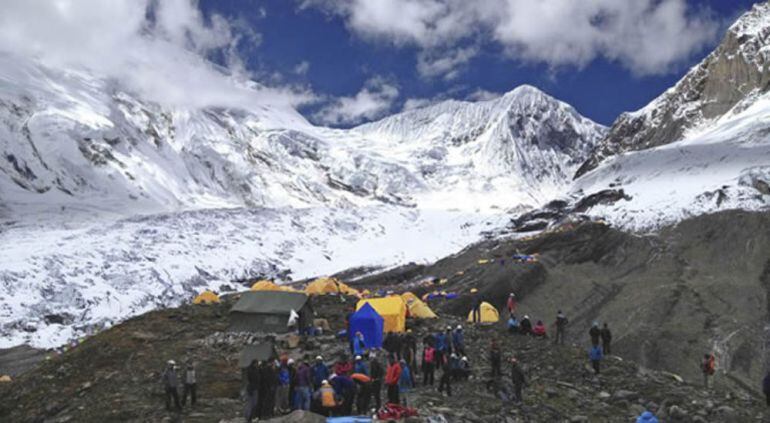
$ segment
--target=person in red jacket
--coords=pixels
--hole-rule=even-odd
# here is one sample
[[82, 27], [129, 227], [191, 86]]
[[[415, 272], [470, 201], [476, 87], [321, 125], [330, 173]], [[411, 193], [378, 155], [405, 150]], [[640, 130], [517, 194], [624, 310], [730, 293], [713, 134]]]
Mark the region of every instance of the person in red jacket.
[[541, 320], [538, 320], [532, 331], [533, 336], [545, 338], [546, 336], [546, 328], [544, 324]]
[[510, 293], [507, 302], [507, 307], [509, 314], [509, 315], [515, 313], [516, 307], [517, 307], [517, 303], [516, 298], [514, 293]]
[[389, 360], [389, 364], [386, 371], [385, 383], [387, 387], [388, 403], [400, 404], [399, 395], [399, 388], [398, 384], [401, 374], [401, 368], [398, 361], [396, 360], [394, 356], [390, 356]]
[[353, 367], [352, 363], [348, 360], [346, 355], [341, 354], [339, 360], [335, 363], [334, 368], [334, 373], [341, 376], [343, 375], [348, 376], [352, 373]]

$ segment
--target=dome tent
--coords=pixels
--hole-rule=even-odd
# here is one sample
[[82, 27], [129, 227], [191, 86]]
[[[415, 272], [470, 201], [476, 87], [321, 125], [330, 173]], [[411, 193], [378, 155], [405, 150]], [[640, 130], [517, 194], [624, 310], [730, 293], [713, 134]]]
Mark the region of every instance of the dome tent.
[[401, 297], [396, 295], [382, 298], [360, 300], [357, 304], [356, 309], [358, 310], [366, 304], [370, 304], [384, 320], [384, 332], [405, 332], [406, 310], [406, 305]]
[[364, 342], [367, 349], [374, 348], [381, 348], [383, 339], [384, 320], [370, 304], [364, 304], [350, 317], [349, 326], [349, 338], [352, 339], [356, 332], [361, 332], [364, 337]]
[[197, 296], [193, 300], [193, 304], [210, 304], [219, 303], [220, 299], [218, 295], [211, 291], [207, 290]]
[[[482, 302], [480, 309], [480, 323], [494, 323], [499, 321], [499, 312], [494, 306], [487, 302]], [[471, 310], [468, 315], [467, 322], [473, 322], [473, 310]]]

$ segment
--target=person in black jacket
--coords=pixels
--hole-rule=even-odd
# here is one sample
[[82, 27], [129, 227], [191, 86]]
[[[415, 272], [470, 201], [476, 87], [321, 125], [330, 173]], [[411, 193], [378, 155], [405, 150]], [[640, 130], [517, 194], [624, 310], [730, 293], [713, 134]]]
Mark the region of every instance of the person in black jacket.
[[598, 322], [593, 322], [592, 326], [589, 331], [589, 334], [591, 341], [592, 346], [594, 347], [599, 345], [600, 336], [601, 334], [601, 330], [599, 329]]
[[381, 392], [384, 376], [384, 370], [375, 353], [370, 353], [370, 367], [371, 379], [370, 392], [377, 410], [379, 410], [381, 406]]
[[611, 347], [612, 335], [607, 323], [604, 323], [602, 328], [600, 332], [600, 336], [602, 341], [602, 347], [605, 354], [611, 354]]
[[166, 409], [170, 411], [171, 405], [172, 398], [177, 410], [181, 410], [181, 407], [178, 392], [178, 375], [176, 369], [176, 365], [173, 360], [169, 360], [165, 369], [161, 377], [165, 391], [166, 405]]
[[516, 358], [511, 358], [511, 381], [513, 385], [514, 389], [514, 401], [520, 405], [523, 401], [523, 396], [522, 394], [523, 388], [526, 384], [526, 377], [523, 371]]
[[258, 366], [258, 362], [255, 358], [246, 370], [246, 387], [245, 391], [246, 397], [245, 418], [247, 422], [251, 422], [258, 413], [258, 406], [257, 401], [260, 382], [260, 370]]
[[766, 402], [767, 406], [770, 406], [770, 372], [769, 370], [763, 380], [762, 389], [763, 387], [763, 393], [765, 394], [766, 398]]

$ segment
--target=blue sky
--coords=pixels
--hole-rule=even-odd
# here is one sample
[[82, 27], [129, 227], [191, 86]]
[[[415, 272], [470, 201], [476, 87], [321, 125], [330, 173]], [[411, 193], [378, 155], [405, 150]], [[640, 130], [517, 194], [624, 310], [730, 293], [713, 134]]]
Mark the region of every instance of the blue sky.
[[[450, 30], [433, 34], [421, 27], [398, 27], [409, 11], [402, 7], [400, 15], [389, 21], [385, 10], [357, 18], [354, 1], [310, 0], [304, 2], [285, 0], [202, 0], [199, 5], [206, 17], [216, 14], [226, 17], [236, 31], [249, 34], [238, 42], [238, 51], [246, 67], [257, 79], [270, 83], [305, 87], [323, 100], [300, 108], [311, 119], [332, 125], [347, 126], [401, 110], [409, 99], [407, 107], [447, 98], [484, 98], [508, 91], [522, 84], [531, 84], [573, 105], [583, 114], [603, 124], [610, 124], [621, 112], [638, 109], [676, 82], [688, 68], [702, 59], [717, 43], [727, 25], [756, 2], [749, 0], [723, 0], [689, 1], [681, 17], [683, 26], [696, 21], [692, 28], [673, 28], [664, 37], [639, 45], [634, 39], [657, 36], [646, 26], [627, 36], [633, 41], [613, 46], [612, 41], [586, 42], [592, 45], [585, 54], [571, 57], [571, 51], [583, 49], [582, 45], [567, 45], [567, 50], [541, 53], [552, 45], [570, 40], [549, 40], [548, 22], [543, 22], [544, 40], [540, 40], [537, 26], [515, 39], [490, 34], [507, 24], [498, 22], [484, 29], [479, 22], [464, 23], [472, 29]], [[394, 88], [379, 98], [385, 106], [367, 115], [365, 106], [345, 116], [324, 115], [324, 107], [333, 110], [339, 97], [353, 101], [360, 92], [380, 94], [383, 86]], [[450, 57], [469, 45], [472, 57], [437, 72], [420, 67], [422, 62], [440, 61], [445, 55]], [[661, 46], [677, 42], [683, 37], [677, 31], [698, 35], [673, 53], [658, 57]], [[650, 56], [648, 63], [633, 56], [636, 47], [640, 56]], [[522, 41], [532, 43], [530, 47], [516, 46]], [[565, 35], [581, 39], [581, 32]], [[538, 10], [532, 10], [530, 15], [538, 19]], [[574, 24], [567, 21], [559, 23], [571, 28]], [[639, 19], [636, 14], [625, 19]], [[429, 15], [424, 21], [431, 24]]]

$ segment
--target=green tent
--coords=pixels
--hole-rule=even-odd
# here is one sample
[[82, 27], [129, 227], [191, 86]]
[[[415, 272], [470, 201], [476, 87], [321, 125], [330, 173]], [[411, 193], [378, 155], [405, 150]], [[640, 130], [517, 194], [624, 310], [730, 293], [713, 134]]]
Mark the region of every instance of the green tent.
[[230, 311], [230, 323], [229, 330], [235, 332], [278, 333], [284, 333], [289, 331], [288, 322], [292, 310], [299, 315], [298, 324], [300, 328], [306, 327], [312, 316], [307, 295], [303, 293], [276, 291], [250, 291], [242, 294], [239, 300]]

